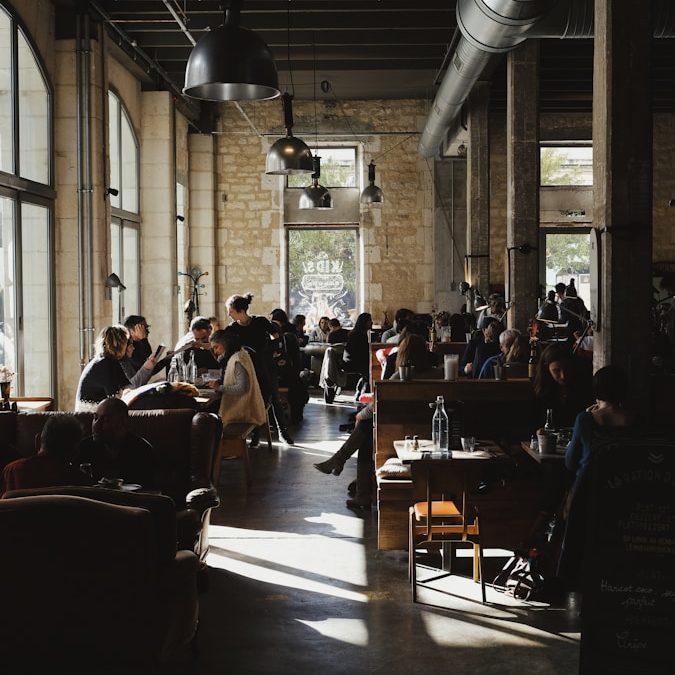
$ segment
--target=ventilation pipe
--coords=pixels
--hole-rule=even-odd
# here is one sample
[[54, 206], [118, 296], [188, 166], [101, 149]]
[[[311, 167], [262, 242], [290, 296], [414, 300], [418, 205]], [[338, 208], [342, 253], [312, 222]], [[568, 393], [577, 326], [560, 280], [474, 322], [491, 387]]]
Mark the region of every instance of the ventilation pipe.
[[[496, 0], [458, 0], [456, 10], [458, 29], [461, 35], [440, 86], [419, 142], [418, 153], [424, 157], [431, 157], [435, 155], [472, 89], [480, 77], [492, 55], [508, 52], [528, 38], [555, 38], [559, 39], [590, 38], [594, 37], [594, 0]], [[656, 0], [653, 12], [655, 38], [675, 38], [675, 4], [670, 0]]]

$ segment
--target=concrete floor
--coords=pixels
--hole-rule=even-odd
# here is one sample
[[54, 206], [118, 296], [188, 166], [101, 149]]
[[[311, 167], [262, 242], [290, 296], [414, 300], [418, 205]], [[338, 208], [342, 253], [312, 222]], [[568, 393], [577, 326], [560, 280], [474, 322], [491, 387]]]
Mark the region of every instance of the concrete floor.
[[[254, 483], [246, 492], [240, 462], [225, 462], [221, 479], [222, 506], [212, 516], [209, 592], [202, 596], [198, 659], [182, 664], [179, 672], [199, 674], [232, 673], [388, 673], [444, 673], [482, 675], [536, 674], [570, 675], [578, 671], [579, 621], [573, 597], [561, 608], [515, 601], [489, 588], [487, 607], [479, 602], [479, 586], [469, 579], [455, 576], [418, 591], [419, 604], [411, 603], [406, 552], [377, 552], [377, 512], [358, 515], [345, 508], [346, 488], [355, 475], [355, 458], [350, 460], [340, 478], [318, 473], [311, 465], [332, 453], [340, 444], [339, 426], [355, 408], [346, 395], [329, 407], [314, 397], [306, 407], [304, 424], [294, 429], [295, 446], [276, 445], [271, 453], [265, 445], [251, 451]], [[491, 580], [505, 560], [493, 557], [486, 577]], [[419, 577], [429, 576], [420, 566]]]

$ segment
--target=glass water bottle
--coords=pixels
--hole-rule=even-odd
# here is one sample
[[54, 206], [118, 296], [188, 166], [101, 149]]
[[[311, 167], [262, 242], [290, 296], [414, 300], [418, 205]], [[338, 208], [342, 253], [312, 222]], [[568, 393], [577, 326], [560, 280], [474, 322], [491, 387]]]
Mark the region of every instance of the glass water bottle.
[[444, 397], [439, 395], [436, 400], [436, 408], [432, 420], [432, 439], [434, 451], [440, 452], [442, 456], [447, 456], [449, 449], [449, 421], [448, 416], [444, 408]]

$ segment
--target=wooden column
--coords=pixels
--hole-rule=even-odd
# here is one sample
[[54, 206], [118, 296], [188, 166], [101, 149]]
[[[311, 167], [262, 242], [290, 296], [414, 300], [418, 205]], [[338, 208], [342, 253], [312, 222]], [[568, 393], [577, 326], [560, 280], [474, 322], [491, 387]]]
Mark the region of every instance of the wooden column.
[[489, 289], [489, 273], [490, 269], [489, 252], [490, 179], [489, 164], [489, 124], [488, 109], [490, 84], [486, 82], [478, 82], [474, 87], [469, 97], [469, 106], [468, 125], [469, 137], [467, 162], [467, 280], [487, 297]]
[[634, 3], [630, 0], [595, 0], [595, 28], [593, 106], [594, 184], [594, 225], [600, 232], [599, 325], [594, 347], [594, 368], [614, 363], [628, 369], [632, 392], [636, 399], [645, 400], [650, 352], [649, 328], [651, 288], [652, 226], [652, 120], [650, 82], [651, 2]]
[[[538, 246], [539, 220], [539, 46], [538, 40], [530, 39], [508, 54], [507, 67], [507, 249], [527, 244], [534, 248]], [[525, 331], [531, 318], [536, 314], [539, 288], [538, 257], [534, 251], [526, 255], [514, 249], [506, 257], [506, 270], [507, 298], [510, 302], [507, 325]], [[510, 286], [509, 281], [509, 257], [510, 261]]]

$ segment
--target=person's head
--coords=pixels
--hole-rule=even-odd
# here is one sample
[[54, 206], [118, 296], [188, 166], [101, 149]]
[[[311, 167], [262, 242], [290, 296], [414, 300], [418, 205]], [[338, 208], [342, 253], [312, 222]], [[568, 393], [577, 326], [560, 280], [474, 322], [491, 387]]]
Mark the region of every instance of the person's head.
[[446, 311], [441, 311], [436, 314], [434, 319], [436, 327], [440, 328], [441, 327], [445, 327], [450, 325], [450, 314]]
[[354, 324], [353, 331], [358, 333], [360, 332], [364, 333], [372, 328], [372, 318], [370, 313], [366, 312], [359, 314]]
[[396, 356], [396, 367], [404, 365], [411, 365], [420, 370], [426, 369], [429, 365], [429, 355], [425, 338], [419, 335], [412, 333], [407, 333], [399, 343], [399, 347]]
[[121, 399], [110, 397], [99, 403], [94, 413], [92, 424], [92, 434], [97, 440], [108, 441], [121, 437], [126, 433], [128, 421], [128, 407]]
[[97, 356], [120, 360], [125, 357], [130, 336], [128, 330], [122, 325], [112, 325], [104, 328], [99, 335], [96, 342], [95, 349]]
[[249, 293], [243, 295], [233, 295], [228, 298], [225, 303], [228, 315], [232, 320], [237, 321], [247, 320], [248, 315], [248, 310], [253, 298], [253, 294]]
[[195, 340], [201, 342], [208, 340], [212, 330], [210, 321], [206, 318], [200, 316], [193, 319], [190, 325], [190, 329]]
[[564, 293], [566, 298], [574, 298], [578, 297], [576, 288], [574, 284], [574, 279], [570, 279], [569, 285], [565, 287]]
[[209, 339], [214, 354], [218, 357], [223, 357], [227, 360], [234, 353], [240, 350], [242, 346], [240, 337], [233, 331], [228, 329], [216, 331], [212, 333]]
[[555, 293], [557, 296], [559, 300], [560, 300], [564, 299], [566, 287], [564, 283], [560, 282], [555, 285]]
[[398, 327], [400, 321], [405, 320], [409, 320], [414, 316], [414, 312], [412, 310], [405, 308], [401, 308], [396, 311], [395, 316], [395, 327], [398, 333], [400, 330]]
[[516, 337], [506, 355], [505, 360], [508, 363], [526, 363], [528, 359], [530, 350], [529, 341], [526, 337], [520, 334]]
[[292, 323], [298, 332], [303, 332], [306, 323], [306, 319], [305, 315], [301, 314], [296, 314], [293, 319]]
[[628, 382], [626, 374], [624, 370], [618, 366], [609, 365], [600, 369], [593, 375], [593, 388], [594, 396], [597, 401], [603, 401], [617, 405], [622, 404], [626, 399], [628, 391]]
[[503, 297], [497, 294], [493, 294], [489, 296], [488, 303], [488, 312], [495, 316], [501, 316], [505, 311], [505, 302]]
[[140, 315], [131, 315], [126, 317], [124, 324], [133, 340], [138, 342], [148, 337], [149, 333], [150, 325], [147, 323], [146, 318]]
[[211, 328], [212, 332], [214, 332], [221, 329], [221, 326], [220, 321], [217, 316], [212, 316], [208, 318]]
[[551, 303], [554, 303], [556, 298], [556, 291], [552, 290], [549, 290], [547, 294], [547, 301]]
[[329, 323], [330, 319], [326, 316], [322, 316], [319, 320], [318, 325], [319, 328], [322, 332], [327, 333], [329, 332]]
[[331, 318], [328, 323], [329, 327], [329, 332], [334, 332], [340, 329], [341, 325], [339, 320], [335, 318]]
[[40, 436], [40, 448], [43, 453], [69, 460], [74, 457], [77, 445], [81, 439], [82, 433], [82, 428], [79, 421], [74, 415], [66, 413], [58, 413], [49, 417], [44, 426]]
[[564, 387], [569, 385], [571, 376], [573, 357], [571, 350], [565, 345], [555, 344], [551, 344], [544, 349], [541, 355], [537, 366], [534, 383], [534, 389], [536, 394], [540, 396], [545, 396], [556, 387]]
[[396, 333], [398, 333], [400, 339], [404, 332], [411, 322], [410, 318], [405, 317], [396, 321], [395, 328]]
[[486, 343], [491, 342], [497, 342], [501, 334], [504, 330], [503, 324], [495, 319], [487, 322], [483, 329], [484, 339]]
[[498, 340], [499, 340], [500, 350], [503, 354], [507, 354], [511, 348], [514, 343], [516, 339], [520, 334], [520, 331], [516, 329], [507, 329], [500, 332]]
[[275, 322], [281, 326], [286, 326], [289, 322], [287, 313], [281, 308], [277, 308], [272, 311], [270, 315], [271, 321]]

